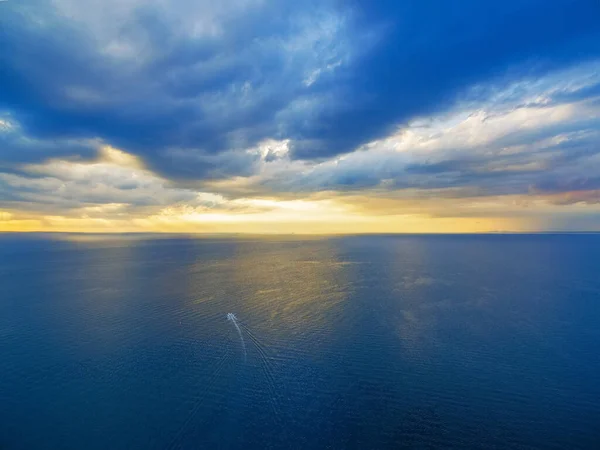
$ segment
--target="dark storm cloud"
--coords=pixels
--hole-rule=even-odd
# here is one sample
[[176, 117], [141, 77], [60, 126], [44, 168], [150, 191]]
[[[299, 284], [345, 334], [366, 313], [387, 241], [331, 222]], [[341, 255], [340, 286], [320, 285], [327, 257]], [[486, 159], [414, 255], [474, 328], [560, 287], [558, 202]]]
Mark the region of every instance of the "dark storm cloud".
[[0, 130], [0, 171], [15, 170], [19, 165], [24, 164], [37, 162], [53, 158], [62, 158], [91, 159], [97, 154], [97, 145], [90, 142], [81, 142], [66, 140], [56, 140], [34, 139], [28, 138], [20, 134], [19, 130]]
[[[318, 112], [311, 123], [293, 134], [295, 152], [300, 158], [347, 152], [360, 144], [387, 134], [392, 127], [416, 116], [434, 113], [448, 107], [470, 86], [506, 73], [515, 76], [514, 67], [520, 63], [531, 63], [524, 69], [531, 74], [538, 74], [574, 61], [597, 55], [600, 50], [600, 4], [596, 1], [526, 1], [490, 2], [470, 1], [457, 3], [430, 0], [415, 2], [374, 1], [362, 10], [367, 17], [361, 25], [370, 26], [379, 20], [388, 26], [384, 40], [369, 54], [356, 62], [345, 88], [353, 104]], [[486, 93], [481, 88], [479, 95]]]
[[[97, 137], [142, 156], [155, 170], [175, 176], [202, 177], [212, 170], [209, 154], [242, 149], [276, 132], [274, 115], [298, 96], [297, 85], [301, 86], [303, 61], [287, 57], [280, 45], [292, 32], [284, 28], [288, 20], [274, 20], [269, 14], [292, 14], [294, 9], [276, 5], [224, 21], [225, 37], [194, 39], [178, 30], [176, 21], [170, 22], [150, 7], [137, 7], [120, 33], [119, 39], [132, 46], [134, 53], [123, 59], [105, 54], [84, 28], [67, 20], [41, 1], [34, 6], [10, 9], [1, 18], [3, 27], [0, 33], [0, 83], [3, 87], [0, 103], [23, 127], [28, 134], [44, 139]], [[191, 157], [173, 158], [174, 154], [183, 155], [181, 148], [190, 153]], [[248, 166], [242, 162], [235, 164], [225, 162], [224, 166]], [[224, 170], [217, 168], [216, 173], [221, 176]]]
[[[0, 5], [0, 108], [10, 113], [28, 135], [40, 139], [77, 139], [98, 138], [141, 156], [152, 169], [172, 178], [215, 178], [253, 172], [254, 158], [243, 151], [266, 138], [289, 139], [292, 158], [320, 159], [352, 151], [365, 142], [386, 136], [393, 128], [413, 118], [445, 110], [468, 91], [477, 96], [487, 96], [486, 83], [493, 79], [510, 81], [524, 72], [534, 75], [600, 55], [600, 3], [596, 0], [531, 0], [442, 2], [433, 0], [401, 2], [384, 1], [290, 2], [276, 1], [261, 5], [234, 4], [218, 18], [219, 32], [196, 35], [182, 25], [190, 17], [202, 17], [202, 2], [173, 1], [167, 10], [152, 2], [136, 4], [118, 26], [110, 27], [98, 17], [98, 24], [78, 21], [40, 0]], [[42, 160], [45, 154], [86, 154], [85, 146], [63, 146], [60, 151], [51, 145], [38, 153]], [[16, 152], [5, 146], [0, 156], [3, 161], [16, 159]], [[578, 94], [588, 96], [596, 92], [596, 88]], [[351, 172], [347, 184], [353, 183]]]

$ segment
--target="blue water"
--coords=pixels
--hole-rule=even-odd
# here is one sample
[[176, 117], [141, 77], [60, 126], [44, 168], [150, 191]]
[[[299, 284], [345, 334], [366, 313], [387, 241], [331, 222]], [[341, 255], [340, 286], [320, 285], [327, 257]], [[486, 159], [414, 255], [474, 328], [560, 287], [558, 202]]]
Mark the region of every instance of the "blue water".
[[[205, 238], [158, 236], [0, 235], [0, 449], [243, 449], [550, 448], [600, 448], [600, 235], [376, 236], [321, 238]], [[227, 314], [235, 314], [241, 334]]]

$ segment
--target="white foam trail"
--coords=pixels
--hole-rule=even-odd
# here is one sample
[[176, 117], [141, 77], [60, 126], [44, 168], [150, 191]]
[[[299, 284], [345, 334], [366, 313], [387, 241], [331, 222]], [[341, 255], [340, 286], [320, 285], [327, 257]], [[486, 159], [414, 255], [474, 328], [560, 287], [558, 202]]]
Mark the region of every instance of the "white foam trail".
[[247, 359], [247, 354], [245, 342], [243, 338], [241, 330], [238, 324], [236, 316], [232, 313], [228, 313], [227, 315], [227, 319], [231, 321], [234, 325], [236, 328], [240, 338], [244, 354], [244, 361], [248, 360]]

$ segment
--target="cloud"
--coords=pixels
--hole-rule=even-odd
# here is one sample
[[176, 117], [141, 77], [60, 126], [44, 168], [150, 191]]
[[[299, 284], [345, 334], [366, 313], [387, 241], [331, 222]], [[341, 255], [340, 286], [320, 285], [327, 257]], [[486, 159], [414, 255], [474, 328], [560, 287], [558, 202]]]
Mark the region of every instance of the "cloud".
[[354, 226], [372, 230], [459, 229], [453, 218], [469, 230], [546, 228], [542, 218], [565, 229], [592, 226], [597, 215], [600, 155], [600, 7], [597, 0], [530, 0], [443, 2], [428, 0], [417, 2], [335, 0], [296, 2], [281, 0], [149, 0], [78, 1], [74, 0], [35, 0], [2, 4], [0, 18], [0, 228], [37, 227], [145, 230], [155, 227], [182, 230], [201, 226], [258, 229], [266, 224], [283, 223], [279, 229], [350, 230]]
[[[489, 95], [486, 84], [493, 80], [510, 82], [524, 73], [541, 75], [554, 68], [597, 55], [600, 48], [597, 21], [600, 16], [600, 7], [594, 1], [566, 2], [511, 1], [507, 2], [461, 2], [459, 9], [456, 4], [433, 1], [407, 2], [374, 1], [363, 7], [359, 22], [365, 28], [379, 22], [386, 32], [379, 45], [364, 57], [355, 61], [356, 66], [351, 68], [346, 93], [351, 102], [343, 102], [318, 112], [310, 124], [294, 135], [293, 151], [300, 157], [314, 157], [344, 153], [390, 132], [393, 127], [418, 117], [446, 110], [470, 90], [471, 95]], [[479, 90], [469, 89], [478, 84]]]
[[79, 139], [72, 139], [52, 140], [38, 139], [25, 135], [19, 124], [14, 122], [8, 115], [0, 119], [0, 170], [9, 170], [14, 169], [23, 164], [42, 161], [53, 158], [64, 158], [87, 159], [93, 158], [97, 153], [99, 143], [93, 140]]
[[92, 161], [76, 161], [54, 160], [39, 164], [30, 164], [22, 167], [20, 173], [0, 173], [0, 195], [4, 200], [3, 204], [24, 210], [39, 211], [56, 214], [87, 214], [92, 211], [110, 215], [125, 213], [135, 215], [137, 211], [147, 212], [171, 205], [183, 203], [207, 209], [218, 207], [226, 202], [220, 195], [175, 187], [168, 181], [146, 169], [139, 159], [110, 147], [102, 147], [100, 158]]
[[[0, 55], [0, 82], [4, 88], [0, 103], [24, 129], [27, 134], [36, 138], [69, 139], [95, 138], [142, 156], [155, 170], [173, 177], [196, 178], [223, 176], [223, 170], [214, 166], [214, 153], [227, 152], [229, 159], [266, 138], [280, 134], [285, 127], [275, 117], [284, 113], [293, 121], [298, 110], [293, 104], [304, 97], [312, 101], [321, 96], [316, 85], [349, 57], [343, 36], [344, 20], [323, 1], [297, 7], [287, 2], [227, 1], [217, 7], [214, 2], [111, 2], [97, 11], [79, 3], [67, 1], [37, 2], [12, 6], [0, 19], [3, 23], [0, 46], [12, 49]], [[236, 171], [245, 164], [234, 165]]]
[[[97, 3], [68, 0], [36, 0], [3, 5], [0, 59], [1, 104], [32, 138], [74, 140], [97, 139], [141, 156], [154, 171], [173, 179], [205, 179], [249, 174], [254, 168], [244, 151], [267, 139], [288, 140], [291, 158], [318, 160], [345, 153], [390, 134], [398, 126], [420, 117], [448, 110], [465, 97], [484, 98], [494, 93], [491, 86], [520, 79], [524, 74], [537, 76], [600, 55], [600, 8], [595, 0], [577, 0], [480, 2], [468, 1], [458, 5], [430, 0], [419, 2], [287, 1], [231, 0], [220, 2], [181, 0], [175, 2], [128, 0]], [[72, 147], [66, 153], [83, 155], [85, 149]]]
[[[598, 72], [598, 64], [579, 66], [579, 79], [589, 81], [572, 87], [577, 79], [570, 68], [568, 85], [557, 76], [532, 82], [536, 89], [521, 81], [516, 86], [510, 85], [487, 102], [478, 102], [475, 110], [472, 103], [465, 102], [449, 112], [414, 122], [385, 138], [371, 142], [352, 153], [314, 164], [291, 161], [274, 163], [264, 171], [262, 185], [274, 191], [293, 191], [316, 192], [321, 190], [358, 191], [367, 189], [389, 191], [419, 189], [425, 195], [440, 196], [440, 189], [462, 196], [503, 195], [525, 194], [551, 190], [580, 190], [594, 188], [600, 150], [597, 145], [600, 135], [600, 111], [595, 97], [586, 98], [577, 94], [589, 91], [588, 87]], [[566, 101], [565, 92], [573, 95], [571, 103]]]

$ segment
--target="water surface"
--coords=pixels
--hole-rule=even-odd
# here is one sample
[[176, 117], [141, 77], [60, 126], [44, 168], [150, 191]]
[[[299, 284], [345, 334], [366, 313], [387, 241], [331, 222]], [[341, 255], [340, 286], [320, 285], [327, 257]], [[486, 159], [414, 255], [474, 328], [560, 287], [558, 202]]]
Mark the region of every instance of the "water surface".
[[[4, 235], [0, 236], [0, 449], [152, 449], [199, 448], [248, 449], [281, 448], [305, 449], [470, 448], [597, 448], [600, 444], [600, 356], [600, 235], [359, 236], [328, 238], [241, 238], [231, 239], [158, 236]], [[235, 313], [241, 334], [226, 314]]]

